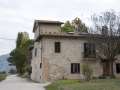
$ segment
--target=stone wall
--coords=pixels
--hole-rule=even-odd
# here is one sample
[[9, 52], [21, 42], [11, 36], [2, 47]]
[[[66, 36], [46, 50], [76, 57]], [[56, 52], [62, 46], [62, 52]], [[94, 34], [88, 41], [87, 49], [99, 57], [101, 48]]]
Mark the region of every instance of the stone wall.
[[51, 33], [60, 33], [61, 31], [61, 26], [56, 24], [50, 25], [52, 24], [48, 25], [50, 24], [40, 24], [36, 29], [34, 35], [35, 40], [39, 35], [40, 33], [44, 34], [43, 33], [45, 34], [48, 33], [46, 34]]
[[[62, 38], [58, 37], [56, 38], [50, 37], [52, 38], [43, 37], [41, 41], [39, 42], [35, 42], [35, 43], [33, 51], [32, 66], [32, 73], [31, 77], [33, 81], [34, 80], [38, 82], [51, 81], [57, 80], [60, 79], [81, 79], [83, 78], [82, 71], [82, 65], [85, 63], [87, 63], [92, 67], [93, 71], [93, 76], [97, 77], [102, 75], [103, 73], [102, 69], [103, 71], [102, 62], [101, 64], [100, 60], [92, 59], [87, 59], [83, 58], [84, 46], [83, 46], [85, 42], [87, 42], [86, 40], [82, 39], [76, 39]], [[80, 74], [71, 74], [71, 63], [80, 63]], [[55, 53], [54, 47], [54, 43], [57, 42], [61, 42], [61, 52], [59, 53]], [[114, 64], [114, 72], [117, 77], [120, 77], [120, 74], [117, 74], [116, 71], [116, 63], [120, 63], [120, 57], [118, 57], [118, 59]], [[34, 56], [34, 53], [36, 47], [37, 49], [37, 56]], [[42, 63], [42, 68], [40, 68], [40, 63]], [[42, 55], [41, 52], [41, 47], [42, 49]]]
[[[85, 40], [81, 39], [77, 39], [61, 38], [47, 38], [47, 37], [42, 39], [42, 46], [43, 44], [42, 51], [42, 61], [41, 60], [41, 41], [36, 43], [35, 42], [34, 49], [37, 47], [37, 51], [38, 55], [36, 56], [33, 55], [32, 64], [32, 73], [31, 77], [33, 80], [41, 82], [46, 81], [53, 81], [59, 79], [81, 79], [83, 78], [82, 71], [82, 64], [87, 63], [92, 67], [94, 76], [98, 76], [102, 75], [102, 68], [100, 63], [99, 60], [90, 60], [88, 59], [87, 61], [83, 59], [83, 53], [84, 49], [83, 47]], [[71, 63], [80, 63], [80, 74], [71, 74]], [[59, 53], [55, 53], [54, 50], [54, 43], [57, 42], [61, 42], [61, 52]], [[42, 68], [40, 70], [40, 63], [42, 62]], [[33, 49], [33, 53], [34, 53], [34, 51]]]
[[56, 32], [57, 33], [61, 32], [61, 25], [53, 24], [40, 24], [40, 32], [44, 33], [48, 33], [51, 32], [52, 33]]
[[[44, 45], [43, 50], [43, 61], [45, 60], [47, 62], [47, 66], [48, 70], [46, 71], [48, 71], [46, 80], [50, 80], [63, 79], [78, 79], [82, 78], [82, 64], [87, 62], [83, 60], [83, 55], [84, 47], [83, 49], [84, 42], [87, 42], [84, 40], [80, 39], [76, 39], [60, 38], [43, 38]], [[87, 63], [89, 63], [91, 67], [92, 67], [94, 72], [94, 76], [100, 76], [102, 74], [102, 70], [99, 60], [91, 61], [91, 60], [89, 61], [88, 59]], [[71, 74], [71, 63], [80, 63], [80, 74]], [[59, 53], [55, 53], [54, 50], [54, 43], [57, 42], [61, 42], [61, 52]], [[46, 70], [44, 70], [46, 68], [43, 68], [43, 74]]]
[[[31, 79], [37, 82], [42, 82], [42, 78], [41, 80], [42, 76], [42, 68], [40, 68], [41, 58], [41, 42], [36, 42], [34, 45], [34, 47], [32, 55], [32, 59], [31, 63], [32, 69]], [[35, 57], [35, 53], [34, 55], [36, 47], [37, 49], [37, 54]]]

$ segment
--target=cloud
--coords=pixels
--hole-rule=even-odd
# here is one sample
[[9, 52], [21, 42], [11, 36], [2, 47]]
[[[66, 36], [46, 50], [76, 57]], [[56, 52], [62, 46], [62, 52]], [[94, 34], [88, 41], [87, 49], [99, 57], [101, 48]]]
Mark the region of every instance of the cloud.
[[[29, 32], [31, 38], [32, 37], [33, 39], [32, 27], [33, 29], [33, 23], [34, 19], [47, 19], [58, 20], [62, 21], [71, 20], [78, 16], [87, 24], [89, 23], [90, 17], [93, 13], [98, 13], [106, 10], [107, 9], [114, 9], [119, 12], [120, 8], [120, 4], [119, 6], [120, 1], [118, 0], [0, 0], [0, 36], [1, 36], [9, 38], [16, 38], [18, 32], [23, 31]], [[10, 52], [14, 47], [15, 49], [15, 42], [13, 41], [7, 41], [3, 40], [3, 41], [0, 40], [1, 45], [0, 46], [0, 50], [1, 48], [0, 54], [6, 53]]]
[[4, 8], [13, 9], [18, 9], [19, 8], [19, 4], [18, 0], [0, 0], [0, 7]]

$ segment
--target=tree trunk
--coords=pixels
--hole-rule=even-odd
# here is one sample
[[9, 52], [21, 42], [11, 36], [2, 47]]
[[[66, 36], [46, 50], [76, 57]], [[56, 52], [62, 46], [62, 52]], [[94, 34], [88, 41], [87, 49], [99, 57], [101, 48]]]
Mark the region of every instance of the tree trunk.
[[103, 76], [109, 76], [110, 74], [110, 63], [108, 61], [104, 61], [106, 62], [103, 62]]
[[109, 64], [110, 64], [110, 77], [114, 77], [113, 65], [113, 61], [111, 60]]

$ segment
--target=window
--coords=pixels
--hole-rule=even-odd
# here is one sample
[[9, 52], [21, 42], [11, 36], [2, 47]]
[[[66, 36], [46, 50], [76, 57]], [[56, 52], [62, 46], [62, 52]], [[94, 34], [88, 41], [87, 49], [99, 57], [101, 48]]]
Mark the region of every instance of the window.
[[35, 48], [35, 56], [37, 56], [37, 48]]
[[92, 58], [96, 56], [95, 44], [93, 43], [84, 43], [84, 57], [91, 57]]
[[40, 63], [40, 68], [42, 68], [42, 63]]
[[116, 66], [116, 73], [120, 73], [120, 63], [117, 63]]
[[76, 74], [76, 73], [80, 73], [80, 63], [71, 63], [71, 73]]
[[61, 49], [61, 47], [60, 42], [55, 42], [55, 53], [60, 53]]

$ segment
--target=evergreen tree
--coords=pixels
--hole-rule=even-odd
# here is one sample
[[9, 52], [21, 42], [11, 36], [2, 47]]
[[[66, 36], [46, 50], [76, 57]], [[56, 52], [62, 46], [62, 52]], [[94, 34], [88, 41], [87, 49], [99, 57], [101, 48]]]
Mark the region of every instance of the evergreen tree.
[[65, 32], [77, 32], [75, 33], [83, 32], [87, 33], [88, 32], [87, 28], [83, 22], [82, 24], [82, 20], [81, 22], [80, 18], [76, 17], [75, 19], [70, 22], [71, 21], [66, 21], [62, 28], [62, 31]]
[[80, 18], [76, 17], [73, 21], [72, 19], [72, 25], [74, 26], [75, 32], [87, 32], [85, 33], [89, 32], [87, 30], [87, 28], [83, 22], [82, 24], [82, 20], [81, 22]]
[[11, 57], [7, 60], [16, 66], [17, 71], [19, 74], [23, 74], [25, 71], [25, 67], [27, 64], [27, 56], [29, 51], [28, 50], [30, 44], [32, 44], [32, 40], [29, 39], [29, 35], [25, 32], [19, 32], [18, 35], [16, 43], [16, 47], [12, 52], [11, 50], [10, 56]]
[[62, 31], [65, 32], [73, 32], [74, 30], [74, 28], [70, 22], [71, 21], [66, 21], [63, 27], [62, 26]]

